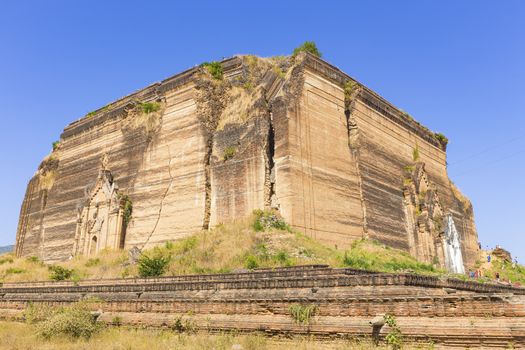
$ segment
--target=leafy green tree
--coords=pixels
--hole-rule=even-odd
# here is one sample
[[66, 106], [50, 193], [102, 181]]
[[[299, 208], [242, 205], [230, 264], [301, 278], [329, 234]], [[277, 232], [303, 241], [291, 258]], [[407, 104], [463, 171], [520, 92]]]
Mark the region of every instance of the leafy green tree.
[[315, 42], [311, 41], [305, 41], [303, 44], [294, 49], [292, 57], [296, 57], [300, 52], [307, 52], [312, 54], [320, 58], [322, 57], [322, 54], [318, 49]]
[[138, 263], [139, 276], [144, 277], [153, 277], [162, 276], [166, 271], [171, 260], [171, 256], [165, 253], [158, 249], [155, 249], [152, 253], [148, 254], [144, 254], [139, 258]]

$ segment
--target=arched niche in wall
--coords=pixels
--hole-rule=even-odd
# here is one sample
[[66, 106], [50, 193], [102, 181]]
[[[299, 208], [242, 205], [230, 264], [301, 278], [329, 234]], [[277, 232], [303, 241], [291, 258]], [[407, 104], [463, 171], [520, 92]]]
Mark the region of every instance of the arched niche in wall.
[[111, 172], [107, 170], [101, 170], [93, 188], [88, 193], [88, 197], [83, 207], [79, 212], [77, 222], [73, 255], [93, 255], [106, 248], [117, 249], [123, 246], [123, 239], [122, 235], [125, 234], [123, 212], [118, 187], [113, 180]]

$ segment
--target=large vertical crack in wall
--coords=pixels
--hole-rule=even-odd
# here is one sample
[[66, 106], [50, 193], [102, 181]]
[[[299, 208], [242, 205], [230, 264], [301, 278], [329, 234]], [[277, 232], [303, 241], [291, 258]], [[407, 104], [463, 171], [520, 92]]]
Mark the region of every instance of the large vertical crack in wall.
[[211, 214], [211, 201], [212, 197], [211, 178], [211, 161], [213, 150], [214, 136], [219, 123], [220, 117], [227, 103], [228, 97], [227, 93], [231, 86], [228, 80], [223, 79], [219, 80], [213, 78], [205, 68], [202, 68], [200, 73], [196, 79], [196, 94], [197, 112], [203, 131], [205, 140], [204, 165], [205, 187], [205, 197], [203, 221], [202, 229], [209, 229]]
[[[204, 186], [205, 198], [203, 229], [207, 229], [217, 218], [217, 212], [224, 221], [239, 215], [247, 215], [255, 208], [278, 209], [279, 205], [277, 201], [274, 158], [275, 150], [275, 132], [273, 124], [272, 101], [286, 79], [285, 75], [290, 63], [286, 60], [272, 58], [264, 59], [253, 56], [241, 56], [239, 69], [222, 79], [214, 79], [204, 70], [196, 79], [196, 99], [198, 113], [205, 139], [204, 170], [205, 182]], [[252, 176], [259, 163], [255, 159], [262, 156], [261, 178]], [[238, 179], [234, 182], [230, 176], [233, 171]], [[234, 152], [226, 157], [226, 151]], [[215, 195], [214, 191], [222, 191]]]
[[279, 207], [276, 195], [276, 184], [275, 163], [274, 159], [275, 151], [275, 132], [273, 122], [273, 117], [272, 106], [269, 100], [268, 92], [265, 88], [264, 93], [264, 100], [266, 107], [266, 113], [265, 117], [268, 124], [267, 134], [265, 141], [263, 154], [265, 158], [265, 170], [264, 193], [265, 202], [264, 204], [266, 209], [278, 209]]
[[265, 145], [266, 170], [265, 173], [265, 207], [273, 209], [278, 209], [275, 187], [276, 187], [276, 183], [275, 164], [274, 160], [275, 150], [275, 133], [273, 123], [273, 115], [270, 107], [268, 110], [268, 130], [267, 141]]
[[355, 82], [350, 80], [345, 83], [344, 90], [345, 102], [344, 100], [345, 108], [345, 114], [347, 122], [348, 142], [349, 149], [355, 165], [358, 183], [358, 188], [362, 211], [363, 221], [363, 238], [368, 238], [368, 225], [366, 205], [363, 190], [363, 182], [361, 173], [360, 158], [360, 137], [357, 122], [353, 114], [355, 107], [356, 101], [363, 89]]

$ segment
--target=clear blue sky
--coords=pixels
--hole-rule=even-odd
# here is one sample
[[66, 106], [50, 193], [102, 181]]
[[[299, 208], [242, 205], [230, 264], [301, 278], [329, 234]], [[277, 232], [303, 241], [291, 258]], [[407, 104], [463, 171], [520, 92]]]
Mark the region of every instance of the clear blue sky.
[[327, 60], [370, 87], [431, 129], [445, 133], [451, 140], [448, 151], [450, 176], [473, 202], [480, 239], [484, 245], [502, 244], [525, 262], [525, 233], [522, 214], [525, 218], [525, 118], [525, 1], [423, 1], [296, 1], [219, 1], [207, 2], [185, 1], [185, 5], [176, 5], [174, 1], [11, 1], [2, 2], [0, 15], [0, 114], [2, 122], [0, 145], [1, 168], [0, 175], [0, 245], [14, 243], [20, 204], [28, 181], [66, 124], [117, 98], [204, 61], [214, 60], [240, 53], [251, 53], [265, 56], [287, 54], [296, 46], [306, 40], [314, 40]]

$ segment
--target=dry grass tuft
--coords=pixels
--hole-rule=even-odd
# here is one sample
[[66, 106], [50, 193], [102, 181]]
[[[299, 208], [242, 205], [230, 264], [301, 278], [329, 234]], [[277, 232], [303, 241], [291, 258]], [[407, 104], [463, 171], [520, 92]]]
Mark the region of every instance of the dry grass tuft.
[[39, 182], [41, 189], [47, 190], [51, 189], [54, 183], [56, 177], [57, 171], [59, 164], [60, 150], [57, 148], [50, 154], [44, 158], [40, 165], [37, 173], [39, 177]]
[[265, 112], [264, 107], [264, 100], [263, 91], [261, 87], [250, 89], [246, 89], [242, 87], [234, 86], [228, 91], [228, 100], [229, 102], [225, 107], [219, 119], [217, 130], [222, 130], [228, 124], [241, 124], [252, 118]]
[[160, 128], [165, 107], [165, 101], [159, 102], [150, 102], [146, 103], [136, 102], [134, 106], [128, 110], [126, 115], [123, 119], [123, 130], [128, 133], [139, 132], [150, 140]]

